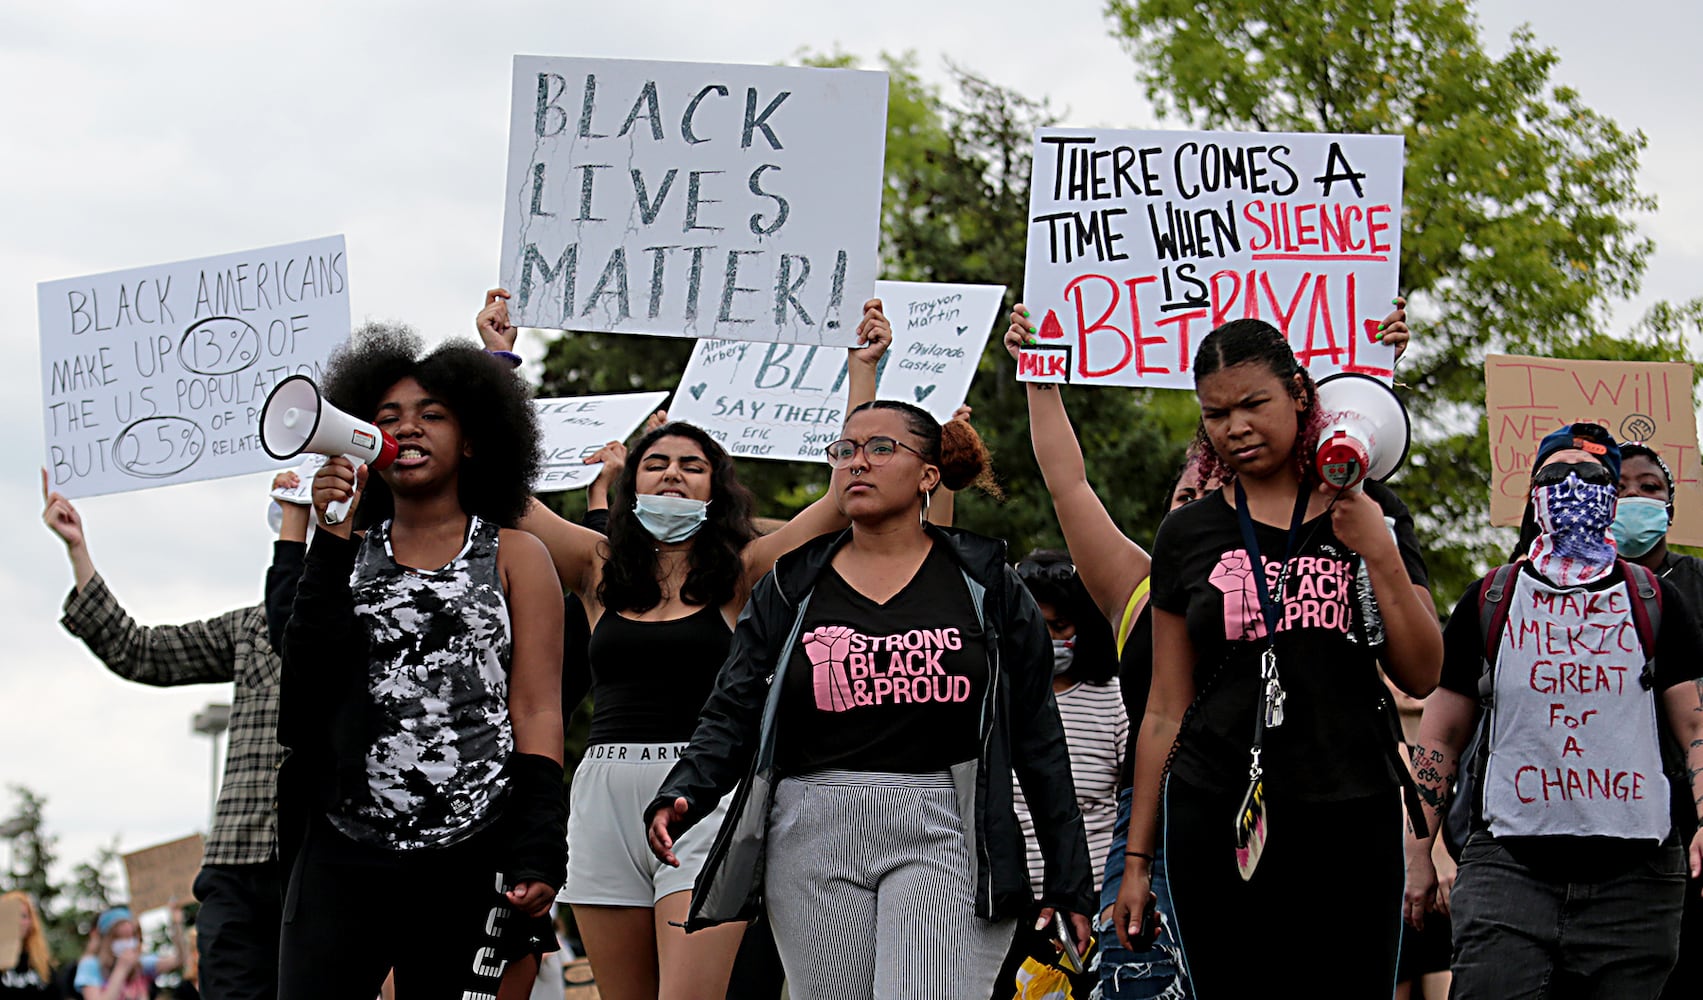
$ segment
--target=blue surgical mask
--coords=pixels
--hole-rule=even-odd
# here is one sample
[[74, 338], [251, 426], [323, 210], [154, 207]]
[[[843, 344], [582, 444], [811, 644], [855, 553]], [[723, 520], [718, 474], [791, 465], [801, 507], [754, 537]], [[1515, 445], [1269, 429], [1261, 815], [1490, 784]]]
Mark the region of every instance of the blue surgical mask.
[[641, 494], [636, 498], [633, 510], [641, 525], [657, 541], [664, 544], [681, 542], [692, 538], [707, 519], [708, 501], [661, 495]]
[[1059, 676], [1068, 672], [1073, 665], [1074, 653], [1074, 639], [1051, 639], [1053, 653], [1053, 676]]
[[131, 938], [114, 939], [111, 943], [111, 951], [116, 956], [121, 956], [127, 954], [136, 950], [138, 946], [138, 940]]
[[1651, 551], [1665, 536], [1669, 529], [1669, 517], [1667, 505], [1664, 501], [1647, 497], [1629, 497], [1620, 500], [1612, 526], [1612, 532], [1621, 555], [1630, 558], [1640, 557]]

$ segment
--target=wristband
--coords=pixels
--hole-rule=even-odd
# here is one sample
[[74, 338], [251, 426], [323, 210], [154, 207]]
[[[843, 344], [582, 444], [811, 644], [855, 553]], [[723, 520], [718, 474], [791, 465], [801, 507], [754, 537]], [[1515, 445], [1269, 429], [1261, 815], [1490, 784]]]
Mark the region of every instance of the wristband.
[[520, 355], [510, 351], [502, 350], [486, 350], [488, 354], [508, 362], [511, 367], [517, 368], [522, 364], [523, 360]]

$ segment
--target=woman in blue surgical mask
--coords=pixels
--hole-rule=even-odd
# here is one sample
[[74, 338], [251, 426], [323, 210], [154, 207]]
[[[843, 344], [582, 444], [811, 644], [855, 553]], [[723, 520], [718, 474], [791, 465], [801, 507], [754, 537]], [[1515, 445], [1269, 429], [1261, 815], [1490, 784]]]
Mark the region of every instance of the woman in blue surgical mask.
[[[1666, 539], [1675, 512], [1674, 481], [1670, 468], [1657, 452], [1641, 442], [1621, 445], [1622, 462], [1618, 490], [1619, 499], [1612, 529], [1620, 557], [1642, 565], [1673, 584], [1693, 610], [1694, 618], [1703, 613], [1703, 559], [1670, 551]], [[1703, 996], [1703, 882], [1693, 877], [1688, 883], [1682, 920], [1679, 960], [1665, 984], [1662, 1000]]]
[[[740, 483], [730, 455], [708, 432], [675, 421], [650, 431], [632, 448], [611, 496], [607, 537], [566, 521], [535, 501], [520, 525], [545, 541], [564, 585], [583, 599], [592, 628], [589, 650], [594, 706], [585, 756], [573, 774], [568, 835], [569, 869], [560, 899], [571, 905], [602, 996], [614, 1000], [679, 1000], [724, 996], [746, 925], [727, 924], [687, 936], [683, 931], [693, 882], [721, 823], [722, 808], [682, 839], [679, 867], [665, 866], [650, 855], [642, 811], [689, 740], [730, 645], [732, 629], [753, 587], [783, 554], [817, 536], [849, 526], [832, 497], [826, 495], [770, 534], [759, 537], [753, 523], [753, 495]], [[880, 300], [868, 301], [857, 329], [859, 347], [847, 352], [848, 409], [874, 398], [878, 364], [892, 337]], [[510, 350], [514, 334], [500, 289], [491, 293], [476, 323], [487, 349]], [[832, 410], [824, 427], [838, 428], [842, 416]]]

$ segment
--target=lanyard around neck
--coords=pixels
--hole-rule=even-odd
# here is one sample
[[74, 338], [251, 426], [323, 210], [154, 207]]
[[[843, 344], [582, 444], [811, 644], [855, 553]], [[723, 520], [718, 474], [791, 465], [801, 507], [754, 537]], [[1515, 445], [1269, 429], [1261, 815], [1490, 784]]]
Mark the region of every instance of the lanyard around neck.
[[[1275, 634], [1282, 617], [1282, 609], [1278, 601], [1274, 601], [1267, 583], [1264, 565], [1242, 483], [1238, 479], [1235, 483], [1235, 495], [1239, 525], [1255, 582], [1268, 642], [1275, 646]], [[1308, 492], [1303, 484], [1297, 487], [1297, 496], [1286, 540], [1283, 561], [1280, 565], [1279, 588], [1283, 587], [1286, 580], [1288, 564], [1295, 551], [1308, 506]]]

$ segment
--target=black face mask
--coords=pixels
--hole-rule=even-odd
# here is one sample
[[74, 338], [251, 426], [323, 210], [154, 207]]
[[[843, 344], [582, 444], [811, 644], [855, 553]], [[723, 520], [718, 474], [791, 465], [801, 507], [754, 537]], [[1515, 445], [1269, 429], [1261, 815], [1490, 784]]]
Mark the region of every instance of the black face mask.
[[1545, 466], [1534, 475], [1532, 481], [1532, 487], [1552, 486], [1564, 483], [1570, 474], [1576, 474], [1583, 483], [1594, 485], [1616, 485], [1609, 469], [1600, 463], [1592, 461], [1588, 462], [1556, 463]]

